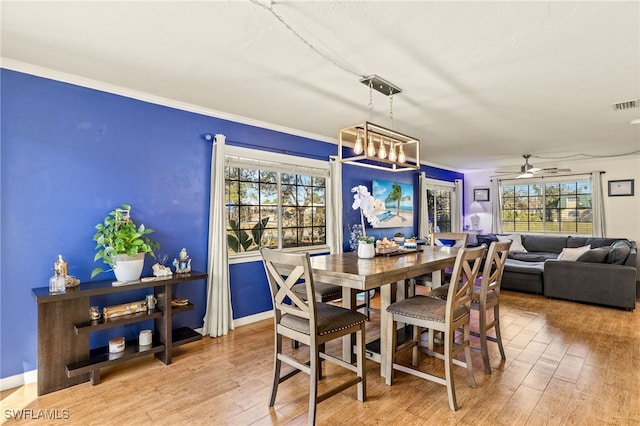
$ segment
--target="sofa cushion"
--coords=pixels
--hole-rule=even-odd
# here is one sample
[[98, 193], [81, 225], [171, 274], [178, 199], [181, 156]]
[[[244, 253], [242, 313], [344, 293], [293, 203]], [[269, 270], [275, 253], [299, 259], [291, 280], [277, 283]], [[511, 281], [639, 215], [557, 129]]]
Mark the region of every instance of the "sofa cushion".
[[563, 249], [567, 247], [567, 237], [563, 236], [549, 235], [523, 235], [522, 242], [527, 251], [532, 252], [540, 252], [555, 253], [559, 254]]
[[578, 262], [601, 263], [606, 262], [607, 257], [611, 247], [599, 247], [595, 248], [589, 250], [581, 255], [577, 260]]
[[609, 246], [618, 241], [623, 240], [619, 238], [610, 238], [588, 237], [577, 237], [569, 236], [567, 240], [567, 247], [574, 248], [581, 247], [589, 244], [592, 248], [596, 248], [605, 246]]
[[608, 254], [606, 262], [610, 264], [619, 265], [625, 264], [625, 262], [631, 250], [631, 244], [627, 241], [621, 240], [612, 244]]
[[521, 235], [517, 234], [508, 235], [504, 236], [500, 235], [497, 236], [498, 241], [502, 242], [513, 241], [509, 249], [510, 252], [527, 252], [526, 248], [522, 244]]
[[504, 270], [513, 273], [518, 273], [534, 275], [542, 276], [544, 269], [544, 262], [527, 262], [510, 259], [506, 259]]
[[549, 259], [555, 259], [558, 257], [557, 253], [532, 252], [513, 252], [509, 251], [508, 258], [520, 261], [531, 262], [543, 262]]
[[587, 252], [591, 249], [591, 245], [586, 245], [581, 247], [575, 248], [564, 248], [561, 252], [557, 259], [558, 260], [572, 261], [576, 261], [582, 255]]

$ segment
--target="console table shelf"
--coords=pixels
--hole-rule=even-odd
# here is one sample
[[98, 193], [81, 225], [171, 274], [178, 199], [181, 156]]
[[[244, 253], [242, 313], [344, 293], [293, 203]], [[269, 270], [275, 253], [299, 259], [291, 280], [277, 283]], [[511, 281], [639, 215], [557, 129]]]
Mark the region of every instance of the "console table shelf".
[[[74, 326], [75, 333], [78, 334], [83, 332], [87, 333], [110, 328], [127, 324], [139, 322], [162, 317], [164, 313], [158, 309], [153, 309], [155, 310], [125, 315], [110, 319], [101, 318], [100, 320], [95, 320], [75, 325]], [[174, 309], [174, 314], [177, 313]]]
[[[187, 327], [172, 329], [172, 315], [194, 310], [196, 306], [190, 303], [184, 306], [171, 306], [172, 286], [208, 278], [206, 273], [192, 271], [167, 278], [137, 281], [125, 286], [113, 286], [111, 280], [82, 283], [76, 287], [70, 288], [63, 294], [50, 294], [47, 287], [33, 288], [32, 293], [38, 307], [38, 396], [87, 381], [95, 385], [100, 382], [100, 368], [118, 364], [141, 356], [154, 355], [166, 364], [170, 364], [173, 348], [203, 338], [200, 334]], [[157, 299], [156, 310], [125, 315], [111, 319], [89, 320], [89, 308], [92, 296], [116, 294], [141, 289], [151, 289]], [[89, 350], [89, 333], [148, 320], [154, 320], [154, 337], [151, 347], [139, 347], [137, 339], [127, 341], [123, 353], [110, 354], [107, 346]]]

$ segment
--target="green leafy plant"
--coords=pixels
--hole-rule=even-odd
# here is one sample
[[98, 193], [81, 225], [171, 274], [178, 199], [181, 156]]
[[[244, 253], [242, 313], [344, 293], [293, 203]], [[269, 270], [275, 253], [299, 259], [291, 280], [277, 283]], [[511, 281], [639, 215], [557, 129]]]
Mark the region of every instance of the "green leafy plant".
[[132, 256], [141, 253], [147, 253], [155, 258], [154, 249], [159, 248], [159, 244], [150, 240], [147, 235], [154, 232], [154, 229], [146, 228], [143, 223], [137, 227], [131, 218], [130, 213], [131, 207], [124, 203], [121, 208], [117, 208], [110, 212], [104, 221], [95, 226], [96, 232], [93, 238], [96, 243], [96, 250], [98, 250], [94, 257], [94, 261], [102, 259], [104, 263], [110, 267], [110, 269], [105, 270], [99, 266], [92, 271], [91, 278], [100, 273], [108, 271], [113, 269], [115, 262], [115, 256], [122, 254]]
[[405, 233], [400, 232], [396, 232], [394, 235], [394, 237], [398, 237], [398, 238], [406, 236], [403, 234]]
[[233, 220], [229, 220], [229, 225], [230, 229], [227, 235], [228, 247], [235, 253], [250, 251], [254, 245], [253, 249], [257, 249], [259, 247], [261, 239], [270, 218], [267, 217], [257, 222], [251, 230], [251, 236], [247, 231], [239, 229], [238, 223]]
[[370, 244], [374, 243], [375, 239], [373, 236], [358, 236], [357, 239], [358, 241], [366, 243], [370, 243]]

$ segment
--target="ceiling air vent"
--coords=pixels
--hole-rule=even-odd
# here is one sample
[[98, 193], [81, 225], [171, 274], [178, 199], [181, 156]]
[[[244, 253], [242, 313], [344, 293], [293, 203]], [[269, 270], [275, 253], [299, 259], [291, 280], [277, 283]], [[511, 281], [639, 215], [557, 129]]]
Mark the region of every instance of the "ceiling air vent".
[[613, 104], [613, 107], [614, 111], [618, 111], [636, 108], [638, 108], [640, 105], [639, 99], [632, 99], [634, 100], [625, 101]]

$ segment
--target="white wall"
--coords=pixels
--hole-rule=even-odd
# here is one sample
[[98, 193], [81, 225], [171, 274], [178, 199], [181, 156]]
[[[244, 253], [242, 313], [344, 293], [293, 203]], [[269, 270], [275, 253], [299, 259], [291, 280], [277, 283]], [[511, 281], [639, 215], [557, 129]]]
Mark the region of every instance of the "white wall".
[[[640, 243], [640, 156], [628, 156], [619, 158], [582, 160], [569, 162], [540, 164], [540, 160], [534, 162], [536, 166], [570, 168], [573, 173], [588, 173], [598, 170], [606, 172], [603, 176], [606, 225], [606, 237], [623, 237]], [[465, 171], [464, 201], [465, 211], [473, 200], [473, 190], [478, 187], [485, 188], [490, 187], [491, 179], [494, 174], [493, 170], [481, 170], [477, 171]], [[607, 181], [621, 179], [634, 179], [635, 192], [633, 197], [607, 197]], [[490, 202], [482, 203], [486, 213], [480, 213], [480, 228], [485, 232], [491, 232], [492, 214]], [[469, 215], [465, 215], [463, 224], [470, 226]], [[493, 199], [496, 194], [491, 193], [489, 198]], [[638, 260], [640, 273], [640, 256]]]

